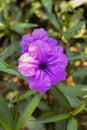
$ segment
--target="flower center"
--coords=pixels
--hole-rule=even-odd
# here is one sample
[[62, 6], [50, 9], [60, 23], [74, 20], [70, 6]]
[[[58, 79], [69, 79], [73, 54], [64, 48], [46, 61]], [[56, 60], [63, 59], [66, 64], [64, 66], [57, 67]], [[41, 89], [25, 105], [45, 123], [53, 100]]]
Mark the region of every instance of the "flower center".
[[47, 65], [42, 63], [40, 64], [39, 65], [39, 69], [44, 69], [42, 70], [47, 69]]

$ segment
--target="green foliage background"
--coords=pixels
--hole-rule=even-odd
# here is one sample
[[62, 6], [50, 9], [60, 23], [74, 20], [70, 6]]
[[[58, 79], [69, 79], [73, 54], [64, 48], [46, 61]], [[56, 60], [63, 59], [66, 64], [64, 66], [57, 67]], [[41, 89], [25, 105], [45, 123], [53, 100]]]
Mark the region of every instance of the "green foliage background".
[[[0, 0], [0, 130], [20, 130], [20, 129], [24, 130], [28, 129], [29, 130], [70, 130], [86, 130], [87, 128], [87, 69], [87, 0]], [[26, 80], [26, 78], [21, 75], [17, 72], [17, 63], [18, 59], [21, 54], [20, 49], [20, 42], [22, 35], [27, 33], [31, 33], [34, 28], [45, 28], [47, 31], [49, 36], [58, 39], [58, 44], [63, 47], [68, 57], [69, 61], [68, 65], [66, 69], [67, 75], [66, 81], [60, 83], [56, 86], [52, 86], [50, 90], [44, 94], [39, 94], [35, 91], [29, 90]]]

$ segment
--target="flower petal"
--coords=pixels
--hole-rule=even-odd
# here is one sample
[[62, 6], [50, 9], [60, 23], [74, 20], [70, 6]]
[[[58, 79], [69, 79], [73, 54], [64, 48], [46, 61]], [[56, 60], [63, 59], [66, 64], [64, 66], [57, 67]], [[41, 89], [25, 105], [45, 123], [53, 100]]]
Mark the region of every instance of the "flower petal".
[[49, 76], [42, 70], [38, 70], [37, 74], [35, 75], [37, 76], [28, 77], [28, 81], [30, 89], [39, 91], [40, 92], [45, 92], [50, 88], [51, 84]]
[[57, 40], [53, 38], [48, 38], [48, 39], [44, 41], [47, 43], [52, 47], [57, 45]]
[[21, 41], [20, 44], [22, 48], [21, 52], [22, 50], [22, 53], [24, 53], [28, 52], [28, 47], [30, 43], [34, 41], [33, 37], [29, 34], [27, 34], [23, 36]]
[[64, 68], [66, 67], [68, 63], [68, 59], [66, 55], [65, 56], [64, 51], [62, 47], [61, 46], [57, 46], [55, 52], [56, 50], [57, 60], [58, 58], [58, 63], [60, 63], [60, 65], [63, 69]]
[[47, 70], [47, 74], [50, 76], [51, 82], [52, 84], [56, 84], [63, 80], [65, 80], [66, 74], [65, 70], [61, 68], [60, 68], [56, 65], [54, 66], [50, 66], [48, 72]]
[[39, 40], [43, 39], [47, 37], [47, 32], [42, 28], [38, 29], [36, 29], [32, 32], [32, 36], [33, 36], [35, 40]]
[[30, 76], [35, 75], [37, 70], [38, 70], [38, 67], [39, 61], [35, 60], [34, 58], [29, 55], [29, 53], [26, 53], [24, 54], [19, 58], [18, 63], [19, 63], [18, 67], [18, 71], [25, 76]]
[[38, 40], [36, 41], [31, 44], [30, 45], [29, 50], [28, 50], [31, 56], [36, 59], [40, 60], [40, 62], [45, 62], [46, 60], [46, 56], [47, 54], [50, 50], [51, 49], [49, 45], [46, 43], [40, 40]]
[[57, 46], [53, 48], [52, 48], [50, 52], [47, 57], [48, 64], [54, 66], [56, 64], [58, 66], [60, 67], [58, 68], [65, 68], [66, 67], [68, 63], [68, 59], [66, 55], [64, 54], [63, 49], [61, 46]]

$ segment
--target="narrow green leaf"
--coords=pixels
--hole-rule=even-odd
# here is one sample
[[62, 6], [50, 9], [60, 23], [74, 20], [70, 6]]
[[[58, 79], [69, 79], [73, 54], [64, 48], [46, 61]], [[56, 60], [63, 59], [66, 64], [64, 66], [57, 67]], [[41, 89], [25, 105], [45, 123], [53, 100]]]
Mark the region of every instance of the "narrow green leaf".
[[49, 1], [45, 0], [41, 0], [43, 5], [48, 11], [50, 14], [52, 10], [52, 0], [47, 0]]
[[13, 20], [10, 24], [10, 28], [13, 29], [22, 29], [32, 27], [37, 27], [37, 24], [27, 23], [21, 23], [14, 21]]
[[65, 94], [76, 96], [81, 97], [79, 98], [83, 98], [84, 97], [86, 93], [81, 90], [83, 88], [87, 86], [84, 85], [77, 85], [73, 87], [71, 86], [63, 86], [58, 88]]
[[83, 54], [70, 58], [69, 59], [70, 61], [73, 60], [86, 59], [87, 59], [87, 54]]
[[[5, 24], [4, 24], [0, 22], [0, 31], [5, 29]], [[0, 34], [1, 36], [1, 32]]]
[[86, 91], [87, 93], [87, 86], [83, 86], [85, 87], [81, 88], [81, 91], [85, 92]]
[[[19, 102], [26, 99], [30, 96], [36, 93], [36, 91], [33, 91], [31, 90], [27, 92], [20, 96], [18, 100], [19, 100]], [[17, 102], [15, 98], [12, 102], [13, 103]]]
[[65, 30], [67, 31], [63, 33], [64, 36], [68, 39], [69, 39], [74, 36], [75, 33], [82, 28], [85, 24], [84, 20], [83, 22], [82, 20], [81, 22], [76, 24], [71, 27], [68, 28], [70, 29]]
[[83, 76], [87, 76], [87, 69], [83, 70], [80, 70], [76, 71], [73, 73], [72, 74], [73, 77], [78, 77]]
[[20, 130], [20, 127], [21, 129], [24, 124], [29, 118], [32, 114], [34, 110], [35, 110], [39, 103], [42, 96], [42, 94], [39, 94], [31, 100], [24, 110], [23, 113], [22, 112], [17, 122], [16, 126], [16, 130]]
[[68, 57], [68, 59], [73, 57], [73, 51], [72, 53], [68, 47], [66, 50], [66, 53]]
[[0, 0], [0, 13], [3, 9], [4, 10], [5, 3], [4, 0]]
[[15, 52], [21, 49], [20, 48], [19, 42], [15, 42], [17, 43], [13, 42], [15, 43], [10, 45], [5, 49], [4, 49], [2, 53], [0, 53], [0, 59], [3, 60], [4, 60], [10, 56]]
[[85, 107], [86, 106], [86, 102], [84, 100], [81, 105], [76, 108], [72, 113], [74, 116], [81, 112]]
[[44, 124], [41, 124], [37, 122], [32, 121], [31, 123], [31, 120], [35, 120], [35, 118], [34, 117], [30, 117], [24, 125], [29, 129], [27, 130], [46, 130], [43, 125]]
[[[0, 38], [4, 37], [6, 34], [6, 32], [2, 32], [2, 34], [0, 31]], [[1, 29], [1, 28], [0, 27], [0, 29]]]
[[40, 102], [38, 106], [38, 108], [42, 110], [49, 111], [51, 109], [45, 102], [41, 101]]
[[52, 13], [47, 12], [47, 15], [52, 25], [58, 30], [60, 29], [60, 25], [55, 15]]
[[[64, 119], [66, 120], [60, 120], [62, 121], [55, 122], [55, 130], [66, 130], [67, 122], [68, 119]], [[66, 113], [66, 108], [64, 108], [64, 107], [60, 105], [58, 108], [58, 112], [59, 114]]]
[[74, 118], [70, 118], [68, 122], [67, 129], [68, 130], [77, 130], [77, 120]]
[[52, 0], [47, 0], [49, 1], [45, 0], [46, 1], [42, 0], [41, 0], [43, 5], [45, 8], [46, 13], [48, 17], [48, 18], [53, 26], [58, 30], [59, 30], [60, 26], [59, 22], [56, 17], [54, 13], [52, 13], [51, 9], [52, 11]]
[[11, 130], [11, 129], [7, 123], [2, 119], [0, 119], [0, 123], [1, 125], [4, 129], [5, 130]]
[[80, 99], [74, 95], [68, 94], [66, 96], [72, 108], [74, 108], [78, 107], [81, 103]]
[[[45, 123], [54, 122], [66, 119], [70, 117], [70, 114], [68, 113], [64, 114], [61, 114], [54, 116], [44, 118], [35, 120], [36, 122], [41, 123]], [[33, 121], [34, 121], [34, 120], [33, 119]]]
[[51, 90], [51, 92], [60, 103], [65, 107], [71, 110], [71, 106], [70, 106], [69, 102], [65, 96], [58, 87], [54, 86], [52, 86], [50, 90]]
[[76, 24], [68, 29], [66, 32], [66, 34], [72, 34], [70, 33], [80, 30], [78, 29], [82, 29], [80, 28], [86, 23], [83, 21], [79, 22], [81, 23]]
[[12, 116], [9, 109], [8, 108], [7, 104], [2, 96], [0, 96], [0, 123], [5, 130], [14, 130], [14, 125]]
[[57, 122], [55, 122], [55, 130], [65, 130], [66, 129], [67, 119], [63, 120], [61, 120]]
[[4, 17], [7, 21], [8, 17], [8, 4], [6, 0], [4, 0]]
[[12, 68], [8, 68], [7, 65], [6, 63], [5, 65], [5, 62], [0, 61], [0, 71], [8, 73], [14, 75], [19, 75], [19, 74], [16, 70]]

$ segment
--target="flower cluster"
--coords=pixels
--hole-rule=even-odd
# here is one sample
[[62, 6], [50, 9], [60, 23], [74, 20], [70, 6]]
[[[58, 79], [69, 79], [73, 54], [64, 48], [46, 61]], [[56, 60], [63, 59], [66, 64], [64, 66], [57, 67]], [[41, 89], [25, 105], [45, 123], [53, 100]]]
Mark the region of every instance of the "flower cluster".
[[42, 28], [38, 29], [35, 29], [30, 36], [30, 34], [27, 34], [23, 36], [20, 44], [22, 49], [22, 54], [19, 59], [18, 62], [18, 71], [22, 74], [27, 77], [28, 81], [28, 82], [30, 89], [37, 90], [40, 92], [46, 92], [50, 87], [53, 83], [55, 85], [59, 83], [60, 81], [65, 80], [66, 74], [65, 70], [64, 70], [68, 62], [67, 56], [65, 55], [62, 47], [61, 46], [57, 46], [57, 41], [53, 38], [48, 37], [47, 32]]

